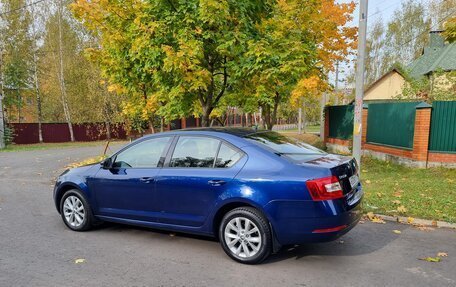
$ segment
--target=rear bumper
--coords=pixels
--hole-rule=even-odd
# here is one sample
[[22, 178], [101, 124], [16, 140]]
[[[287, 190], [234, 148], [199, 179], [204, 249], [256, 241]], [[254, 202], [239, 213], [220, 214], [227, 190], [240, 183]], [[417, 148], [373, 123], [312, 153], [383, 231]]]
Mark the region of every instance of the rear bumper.
[[362, 215], [361, 198], [357, 202], [349, 207], [344, 200], [337, 200], [320, 202], [310, 201], [272, 201], [264, 207], [266, 212], [269, 216], [277, 240], [281, 245], [300, 244], [314, 242], [323, 242], [335, 240], [349, 231], [357, 224]]

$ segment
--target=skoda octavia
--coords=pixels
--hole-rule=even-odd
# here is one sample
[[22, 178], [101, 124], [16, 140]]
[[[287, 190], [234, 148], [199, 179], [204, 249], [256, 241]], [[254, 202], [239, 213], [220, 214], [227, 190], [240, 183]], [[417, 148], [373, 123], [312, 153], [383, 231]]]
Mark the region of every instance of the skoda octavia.
[[358, 178], [357, 163], [351, 158], [328, 154], [313, 147], [275, 132], [244, 129], [213, 128], [173, 131], [146, 136], [133, 142], [99, 164], [85, 166], [65, 171], [57, 180], [54, 191], [55, 205], [65, 224], [74, 231], [84, 231], [104, 221], [143, 226], [159, 229], [217, 237], [228, 256], [237, 261], [250, 264], [259, 263], [282, 246], [334, 240], [349, 231], [360, 220], [362, 191]]

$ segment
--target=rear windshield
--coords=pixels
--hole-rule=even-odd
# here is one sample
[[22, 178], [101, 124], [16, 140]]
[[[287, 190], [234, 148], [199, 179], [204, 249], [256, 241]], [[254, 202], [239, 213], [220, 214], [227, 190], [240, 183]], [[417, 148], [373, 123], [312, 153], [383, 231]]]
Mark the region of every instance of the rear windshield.
[[279, 156], [283, 156], [293, 161], [302, 162], [312, 160], [326, 154], [325, 152], [314, 147], [308, 144], [303, 142], [283, 135], [279, 133], [275, 132], [267, 131], [269, 132], [261, 132], [249, 135], [245, 137], [248, 140], [269, 150], [273, 152]]

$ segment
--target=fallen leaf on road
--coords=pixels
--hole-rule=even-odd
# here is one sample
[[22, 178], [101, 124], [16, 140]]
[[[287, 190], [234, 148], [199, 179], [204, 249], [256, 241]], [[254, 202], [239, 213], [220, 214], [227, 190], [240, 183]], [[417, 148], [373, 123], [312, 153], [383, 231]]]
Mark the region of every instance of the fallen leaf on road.
[[177, 234], [174, 233], [170, 233], [169, 236], [173, 237]]
[[385, 221], [381, 218], [377, 216], [372, 212], [369, 212], [366, 214], [369, 220], [374, 223], [385, 224]]
[[397, 234], [401, 234], [401, 231], [397, 230], [393, 230], [393, 233]]
[[441, 260], [441, 258], [439, 257], [427, 257], [425, 258], [420, 258], [420, 260], [423, 260], [429, 262], [440, 262]]
[[439, 257], [446, 257], [449, 255], [445, 252], [440, 252], [436, 255]]
[[413, 224], [414, 218], [412, 217], [408, 217], [407, 219], [407, 223], [411, 224], [412, 222]]
[[85, 263], [86, 260], [81, 258], [77, 259], [75, 259], [74, 263], [77, 264]]
[[344, 244], [344, 240], [340, 240], [339, 242], [340, 244]]

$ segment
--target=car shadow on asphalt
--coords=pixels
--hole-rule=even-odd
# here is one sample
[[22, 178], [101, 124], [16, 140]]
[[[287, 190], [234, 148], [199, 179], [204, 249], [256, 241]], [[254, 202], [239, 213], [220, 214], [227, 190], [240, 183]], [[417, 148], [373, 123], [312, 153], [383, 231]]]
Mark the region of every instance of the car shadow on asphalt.
[[[393, 228], [390, 224], [381, 225], [370, 223], [366, 223], [361, 226], [355, 227], [351, 232], [332, 242], [318, 243], [284, 247], [279, 251], [268, 258], [261, 264], [269, 264], [287, 260], [304, 260], [307, 258], [323, 257], [322, 258], [350, 256], [356, 256], [371, 253], [383, 248], [398, 238], [399, 236], [391, 231]], [[203, 241], [212, 242], [219, 242], [216, 238], [204, 236], [143, 227], [106, 222], [97, 228], [97, 230], [110, 232], [137, 231], [143, 231], [148, 234], [152, 233], [164, 236], [156, 236], [155, 239], [168, 241], [170, 237], [185, 239], [197, 240], [204, 244]], [[393, 229], [403, 230], [409, 228], [407, 225], [395, 225]]]
[[[392, 226], [388, 224], [384, 225], [370, 223], [366, 223], [361, 226], [357, 226], [349, 233], [334, 241], [321, 243], [314, 243], [287, 247], [283, 247], [279, 252], [270, 256], [263, 264], [268, 264], [291, 259], [298, 260], [307, 258], [324, 257], [332, 257], [355, 256], [372, 253], [385, 247], [400, 237], [398, 235], [392, 232]], [[395, 225], [394, 228], [401, 231], [410, 227], [406, 225]]]

